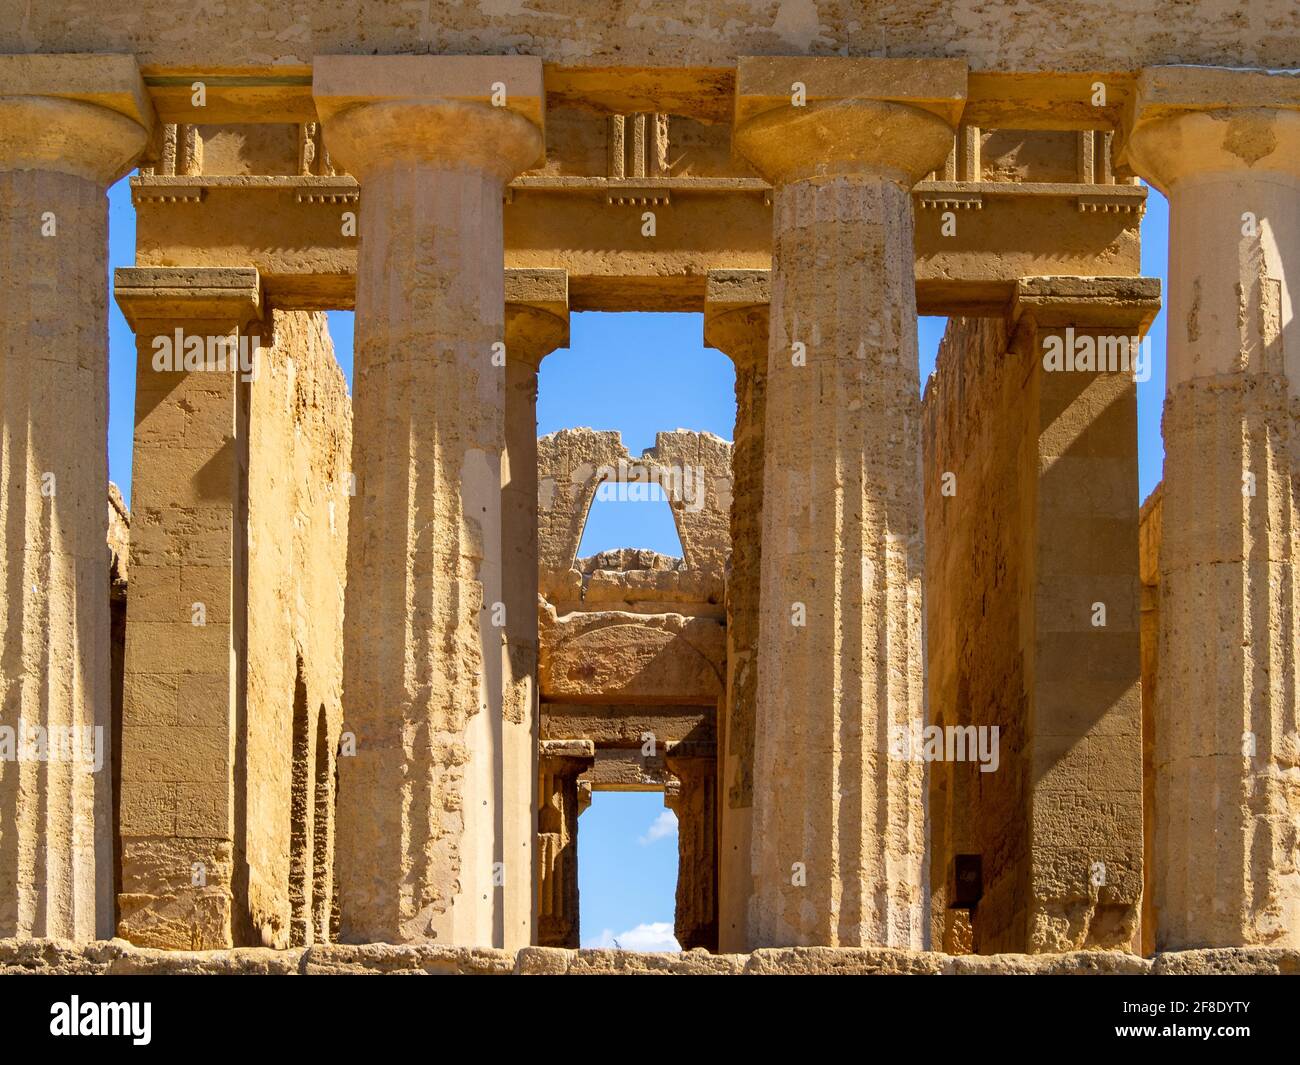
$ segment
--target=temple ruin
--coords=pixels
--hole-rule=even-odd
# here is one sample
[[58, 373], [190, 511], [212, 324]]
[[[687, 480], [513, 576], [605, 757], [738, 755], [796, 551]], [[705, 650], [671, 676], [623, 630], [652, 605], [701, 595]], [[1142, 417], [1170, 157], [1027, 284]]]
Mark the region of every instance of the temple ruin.
[[[270, 969], [808, 971], [1197, 970], [1197, 950], [1250, 951], [1248, 968], [1300, 967], [1300, 698], [1296, 688], [1300, 343], [1290, 282], [1300, 271], [1300, 24], [1294, 4], [1258, 0], [1253, 21], [1224, 28], [1212, 3], [1186, 3], [1161, 36], [1121, 5], [979, 5], [996, 35], [930, 0], [891, 6], [822, 0], [627, 6], [575, 21], [548, 2], [431, 11], [389, 3], [227, 4], [219, 14], [145, 0], [109, 17], [85, 0], [42, 13], [0, 0], [0, 549], [0, 969], [53, 940], [53, 964], [231, 967], [234, 948], [260, 948]], [[735, 364], [733, 439], [664, 425], [653, 448], [634, 456], [617, 433], [574, 427], [537, 437], [538, 366], [568, 342], [573, 312], [695, 311], [706, 343]], [[659, 791], [680, 822], [675, 934], [687, 953], [673, 963], [578, 948], [577, 832], [592, 791]], [[684, 556], [629, 549], [578, 556], [596, 494], [653, 488], [669, 500]], [[107, 315], [112, 297], [137, 337], [130, 514], [107, 480]], [[1151, 371], [1146, 333], [1163, 304], [1168, 316], [1163, 484], [1144, 504], [1138, 489], [1137, 381]], [[131, 173], [136, 263], [107, 278], [107, 186]], [[1169, 290], [1141, 271], [1145, 181], [1170, 201]], [[356, 311], [351, 396], [325, 324], [328, 310]], [[949, 318], [933, 377], [918, 379], [917, 314]]]

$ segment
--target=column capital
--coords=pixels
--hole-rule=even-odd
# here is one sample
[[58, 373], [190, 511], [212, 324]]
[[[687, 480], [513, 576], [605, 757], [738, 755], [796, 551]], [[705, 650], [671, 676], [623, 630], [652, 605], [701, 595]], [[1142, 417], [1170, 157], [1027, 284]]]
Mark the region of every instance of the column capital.
[[771, 282], [769, 270], [716, 270], [709, 272], [706, 283], [703, 333], [705, 344], [728, 356], [738, 365], [765, 363], [768, 351]]
[[264, 308], [260, 277], [256, 268], [117, 268], [114, 273], [114, 297], [132, 329], [140, 333], [150, 321], [186, 319], [193, 320], [229, 320], [241, 328], [262, 317]]
[[357, 178], [402, 163], [440, 163], [494, 173], [504, 183], [540, 160], [544, 153], [544, 96], [541, 59], [527, 56], [366, 56], [335, 55], [316, 57], [313, 70], [313, 94], [331, 155]]
[[44, 54], [40, 55], [0, 55], [0, 170], [34, 170], [64, 173], [108, 186], [129, 171], [147, 145], [156, 117], [134, 57], [127, 55]]
[[527, 364], [536, 369], [545, 356], [569, 343], [569, 305], [567, 272], [559, 269], [507, 269], [505, 273], [505, 305], [506, 359]]
[[738, 60], [734, 142], [736, 149], [773, 183], [856, 174], [882, 174], [909, 188], [948, 156], [967, 94], [967, 65], [961, 60], [863, 59], [787, 57], [743, 57]]
[[1300, 178], [1300, 76], [1261, 71], [1184, 67], [1148, 67], [1141, 72], [1133, 98], [1128, 105], [1119, 159], [1166, 194], [1181, 181], [1213, 175], [1277, 173]]

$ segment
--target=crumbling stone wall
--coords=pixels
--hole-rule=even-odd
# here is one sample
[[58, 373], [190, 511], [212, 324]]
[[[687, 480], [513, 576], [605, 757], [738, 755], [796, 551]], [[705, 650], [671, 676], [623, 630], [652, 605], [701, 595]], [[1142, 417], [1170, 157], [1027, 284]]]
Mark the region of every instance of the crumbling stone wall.
[[[621, 442], [621, 433], [580, 428], [563, 430], [538, 438], [538, 539], [541, 594], [561, 611], [586, 603], [715, 604], [718, 610], [706, 612], [721, 617], [726, 559], [730, 552], [728, 526], [732, 495], [731, 445], [712, 434], [685, 430], [657, 433], [655, 445], [636, 460]], [[593, 500], [611, 471], [622, 471], [642, 484], [658, 484], [667, 498], [683, 550], [682, 560], [645, 561], [642, 552], [623, 555], [612, 567], [610, 554], [585, 560], [576, 557]], [[650, 605], [638, 609], [654, 611], [662, 607]]]

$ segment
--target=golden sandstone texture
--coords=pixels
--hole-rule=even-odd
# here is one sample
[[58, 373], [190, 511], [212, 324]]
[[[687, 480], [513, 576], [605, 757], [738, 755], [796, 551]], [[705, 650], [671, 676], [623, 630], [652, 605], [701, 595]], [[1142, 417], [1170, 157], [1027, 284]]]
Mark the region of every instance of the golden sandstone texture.
[[[1300, 777], [1296, 543], [1300, 382], [1292, 281], [1300, 271], [1300, 77], [1282, 72], [1300, 50], [1300, 11], [1283, 0], [1257, 0], [1250, 23], [1225, 25], [1218, 0], [1185, 3], [1159, 34], [1125, 5], [721, 0], [556, 19], [553, 5], [252, 4], [193, 11], [156, 0], [109, 12], [78, 0], [43, 9], [0, 0], [0, 629], [0, 972], [931, 973], [1296, 972], [1300, 947]], [[568, 338], [571, 311], [690, 311], [736, 370], [733, 439], [668, 426], [637, 456], [615, 432], [576, 427], [537, 437], [538, 367]], [[592, 791], [660, 792], [679, 823], [675, 931], [682, 955], [579, 950], [578, 833]], [[107, 186], [132, 171], [136, 261], [114, 272], [110, 292], [136, 338], [130, 508], [107, 480]], [[660, 495], [672, 509], [683, 557], [626, 549], [578, 557], [592, 501]], [[1163, 484], [1139, 499], [1137, 400], [1155, 358], [1165, 365]], [[1170, 202], [1168, 288], [1140, 272], [1145, 180]], [[933, 376], [919, 380], [917, 315], [949, 319]], [[356, 311], [350, 396], [324, 316]], [[1163, 305], [1167, 350], [1144, 340]]]

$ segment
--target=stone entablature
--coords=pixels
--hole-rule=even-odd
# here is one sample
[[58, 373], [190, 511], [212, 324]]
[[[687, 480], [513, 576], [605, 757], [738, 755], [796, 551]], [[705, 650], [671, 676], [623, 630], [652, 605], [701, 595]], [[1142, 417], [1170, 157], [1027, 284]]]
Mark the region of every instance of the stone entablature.
[[[596, 116], [588, 111], [551, 105], [547, 110], [547, 160], [508, 184], [504, 212], [507, 269], [560, 269], [568, 272], [573, 310], [700, 310], [709, 270], [771, 268], [772, 186], [730, 153], [731, 125], [664, 113], [649, 116], [663, 137], [657, 153], [644, 145], [637, 154], [621, 126], [634, 130], [645, 115]], [[1138, 273], [1137, 230], [1147, 192], [1110, 168], [1110, 132], [985, 129], [959, 126], [946, 162], [915, 187], [918, 304], [923, 314], [981, 313], [1005, 301], [1017, 277], [1028, 274]], [[209, 266], [256, 264], [276, 304], [305, 310], [354, 306], [357, 226], [364, 189], [352, 176], [335, 172], [317, 123], [290, 125], [169, 126], [155, 165], [132, 180], [141, 265], [201, 262]], [[647, 211], [656, 219], [653, 240], [643, 233]]]

